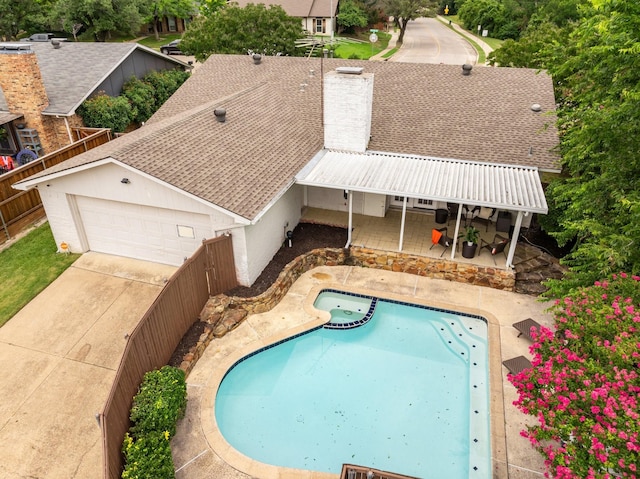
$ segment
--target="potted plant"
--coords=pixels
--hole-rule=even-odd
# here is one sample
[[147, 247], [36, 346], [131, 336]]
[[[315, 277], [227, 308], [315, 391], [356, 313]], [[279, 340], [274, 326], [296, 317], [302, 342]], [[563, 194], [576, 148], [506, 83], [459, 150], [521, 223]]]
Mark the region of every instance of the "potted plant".
[[467, 227], [463, 236], [464, 242], [462, 252], [462, 256], [466, 258], [473, 258], [475, 254], [477, 248], [477, 244], [479, 236], [479, 230], [471, 225]]

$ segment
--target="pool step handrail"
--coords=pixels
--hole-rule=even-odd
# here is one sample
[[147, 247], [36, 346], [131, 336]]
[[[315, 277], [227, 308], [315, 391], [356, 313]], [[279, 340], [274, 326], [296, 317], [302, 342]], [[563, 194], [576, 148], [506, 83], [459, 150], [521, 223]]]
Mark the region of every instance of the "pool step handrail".
[[395, 473], [357, 465], [347, 464], [343, 464], [340, 479], [421, 479], [414, 476], [409, 476]]

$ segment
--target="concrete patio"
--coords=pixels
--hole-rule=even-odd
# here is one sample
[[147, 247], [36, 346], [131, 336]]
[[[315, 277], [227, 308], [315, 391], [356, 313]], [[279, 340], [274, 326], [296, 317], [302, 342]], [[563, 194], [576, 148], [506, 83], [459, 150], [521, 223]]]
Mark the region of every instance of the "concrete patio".
[[[401, 210], [392, 208], [386, 211], [385, 217], [377, 217], [365, 215], [353, 214], [352, 245], [390, 251], [399, 251], [402, 214]], [[450, 259], [451, 251], [450, 247], [443, 255], [443, 248], [439, 245], [433, 246], [431, 239], [431, 229], [447, 227], [449, 236], [453, 238], [455, 230], [455, 218], [443, 224], [437, 224], [434, 210], [414, 211], [407, 211], [405, 225], [402, 248], [402, 252], [429, 257], [441, 257], [445, 259]], [[506, 257], [503, 253], [492, 256], [486, 248], [481, 250], [479, 245], [474, 258], [464, 258], [461, 254], [462, 237], [457, 243], [454, 261], [458, 262], [505, 269]], [[345, 227], [348, 228], [348, 213], [338, 211], [314, 208], [307, 208], [303, 214], [302, 221]], [[496, 230], [495, 222], [488, 225], [478, 223], [474, 225], [480, 231], [480, 238], [487, 242], [493, 241]], [[518, 249], [515, 250], [514, 265], [521, 260]], [[464, 234], [464, 225], [462, 221], [460, 228], [459, 235]], [[498, 232], [501, 236], [508, 237], [508, 232]]]
[[[551, 316], [545, 312], [547, 304], [537, 301], [534, 297], [487, 288], [399, 273], [348, 266], [319, 267], [306, 273], [298, 279], [281, 302], [272, 311], [248, 317], [239, 327], [209, 345], [187, 380], [189, 400], [186, 417], [179, 422], [177, 436], [171, 441], [177, 479], [232, 478], [337, 478], [332, 474], [281, 468], [257, 462], [239, 453], [229, 446], [217, 430], [214, 417], [215, 391], [224, 374], [236, 360], [262, 347], [326, 321], [326, 313], [315, 310], [311, 305], [321, 288], [333, 287], [483, 315], [489, 322], [493, 478], [535, 479], [543, 477], [543, 459], [519, 433], [525, 426], [527, 418], [511, 404], [516, 398], [515, 388], [508, 382], [502, 361], [520, 355], [530, 356], [528, 350], [530, 342], [518, 334], [512, 323], [531, 316], [542, 324], [551, 325]], [[350, 462], [346, 456], [344, 462]]]

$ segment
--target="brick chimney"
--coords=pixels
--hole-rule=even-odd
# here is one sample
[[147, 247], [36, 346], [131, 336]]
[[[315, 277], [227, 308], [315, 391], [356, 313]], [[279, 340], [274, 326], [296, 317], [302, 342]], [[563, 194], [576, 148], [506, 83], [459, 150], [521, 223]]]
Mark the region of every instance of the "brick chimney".
[[324, 82], [324, 146], [329, 149], [342, 150], [362, 153], [366, 151], [370, 139], [372, 111], [374, 74], [370, 73], [363, 73], [363, 68], [342, 67], [325, 75]]
[[28, 128], [32, 128], [38, 131], [42, 140], [46, 141], [43, 137], [46, 130], [44, 123], [48, 121], [40, 114], [49, 104], [48, 99], [35, 53], [28, 43], [6, 43], [0, 45], [0, 83], [9, 111], [15, 114], [23, 114]]

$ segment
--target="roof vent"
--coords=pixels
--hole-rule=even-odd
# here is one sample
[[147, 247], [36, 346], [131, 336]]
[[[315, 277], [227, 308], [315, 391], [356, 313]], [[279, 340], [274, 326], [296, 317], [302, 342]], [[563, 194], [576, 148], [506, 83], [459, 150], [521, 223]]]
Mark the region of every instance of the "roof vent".
[[252, 56], [253, 60], [256, 65], [261, 63], [262, 55], [258, 53], [254, 53]]
[[531, 110], [535, 112], [540, 112], [542, 109], [541, 105], [536, 103], [531, 106]]
[[54, 49], [59, 49], [61, 46], [61, 42], [59, 40], [53, 39], [52, 38], [51, 43]]
[[462, 67], [462, 74], [466, 76], [470, 74], [473, 67], [471, 64], [463, 64]]
[[358, 75], [362, 74], [363, 70], [364, 70], [363, 67], [338, 67], [337, 69], [336, 67], [336, 72], [342, 74], [351, 74]]
[[217, 108], [213, 111], [217, 121], [223, 123], [226, 121], [226, 110], [222, 108]]

